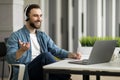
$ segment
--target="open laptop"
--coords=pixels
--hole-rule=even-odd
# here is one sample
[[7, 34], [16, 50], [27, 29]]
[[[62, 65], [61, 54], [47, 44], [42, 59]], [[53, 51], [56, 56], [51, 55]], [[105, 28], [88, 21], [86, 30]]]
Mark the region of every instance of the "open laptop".
[[84, 60], [71, 61], [68, 63], [79, 64], [87, 65], [92, 64], [102, 63], [109, 62], [110, 61], [113, 54], [115, 48], [117, 44], [117, 41], [115, 40], [99, 40], [97, 41], [96, 41], [94, 45], [90, 55], [89, 58], [90, 59], [84, 59], [86, 60], [82, 59]]

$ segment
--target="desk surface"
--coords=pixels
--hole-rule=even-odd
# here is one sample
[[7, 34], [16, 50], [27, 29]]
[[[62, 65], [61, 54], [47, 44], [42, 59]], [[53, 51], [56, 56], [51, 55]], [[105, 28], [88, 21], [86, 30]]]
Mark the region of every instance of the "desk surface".
[[85, 65], [74, 64], [69, 63], [67, 63], [73, 59], [64, 59], [66, 60], [62, 60], [55, 63], [44, 66], [44, 69], [58, 69], [67, 70], [80, 71], [86, 70], [89, 71], [100, 71], [113, 72], [120, 72], [120, 63], [116, 62], [101, 63], [99, 64]]

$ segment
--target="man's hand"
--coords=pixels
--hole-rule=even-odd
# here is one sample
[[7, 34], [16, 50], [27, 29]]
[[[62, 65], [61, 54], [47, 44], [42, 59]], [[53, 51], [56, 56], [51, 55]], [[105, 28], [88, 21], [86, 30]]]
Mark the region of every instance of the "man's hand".
[[68, 54], [68, 58], [79, 59], [81, 58], [81, 53], [79, 52], [75, 53], [70, 53]]
[[20, 40], [19, 39], [20, 50], [25, 51], [27, 51], [30, 47], [30, 42], [27, 42], [25, 43]]
[[16, 53], [16, 60], [17, 60], [22, 56], [24, 52], [28, 50], [30, 47], [30, 42], [27, 42], [25, 43], [20, 40], [19, 41], [20, 48]]

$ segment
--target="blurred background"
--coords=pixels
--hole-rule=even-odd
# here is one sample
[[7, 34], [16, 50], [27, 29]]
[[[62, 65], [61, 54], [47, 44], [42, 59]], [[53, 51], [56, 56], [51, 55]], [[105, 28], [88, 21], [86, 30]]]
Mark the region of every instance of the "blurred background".
[[51, 37], [59, 47], [72, 51], [76, 51], [76, 49], [80, 43], [79, 40], [82, 36], [92, 36], [105, 37], [103, 36], [119, 37], [120, 35], [120, 0], [0, 0], [0, 11], [1, 9], [0, 16], [0, 41], [3, 41], [5, 37], [9, 37], [9, 36], [12, 32], [17, 30], [22, 27], [23, 27], [24, 21], [24, 7], [27, 5], [35, 3], [40, 5], [43, 13], [43, 20], [41, 30], [45, 32], [49, 35], [51, 36]]

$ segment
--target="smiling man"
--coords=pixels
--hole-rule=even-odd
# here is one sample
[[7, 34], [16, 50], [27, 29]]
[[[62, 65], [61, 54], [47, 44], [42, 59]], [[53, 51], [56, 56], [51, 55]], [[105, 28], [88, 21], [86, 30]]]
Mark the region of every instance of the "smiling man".
[[[40, 6], [36, 4], [31, 4], [26, 7], [24, 11], [25, 11], [26, 19], [26, 24], [21, 29], [17, 31], [12, 33], [7, 42], [7, 53], [6, 58], [8, 62], [8, 63], [13, 64], [25, 64], [26, 66], [25, 74], [24, 79], [25, 80], [43, 80], [43, 66], [49, 64], [56, 62], [55, 58], [54, 60], [54, 56], [55, 56], [62, 59], [67, 58], [69, 58], [80, 59], [81, 55], [79, 53], [75, 53], [67, 51], [58, 47], [48, 35], [43, 32], [38, 30], [41, 26], [42, 18], [42, 12]], [[49, 78], [51, 80], [68, 80], [70, 79], [70, 75], [68, 74], [58, 74], [60, 75], [55, 74], [51, 74]], [[13, 74], [12, 80], [17, 80], [18, 70], [18, 68], [14, 66], [13, 71], [14, 69]]]

